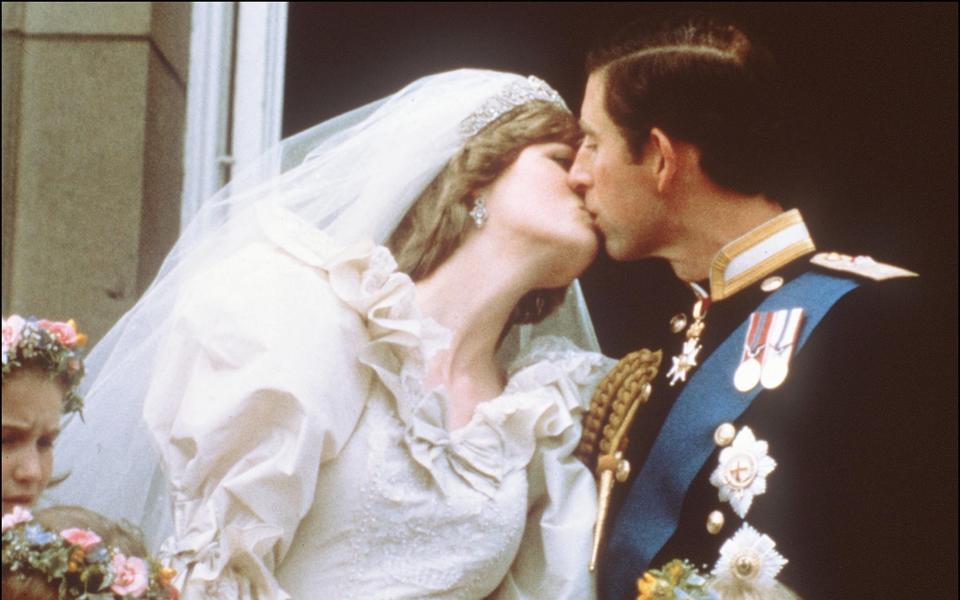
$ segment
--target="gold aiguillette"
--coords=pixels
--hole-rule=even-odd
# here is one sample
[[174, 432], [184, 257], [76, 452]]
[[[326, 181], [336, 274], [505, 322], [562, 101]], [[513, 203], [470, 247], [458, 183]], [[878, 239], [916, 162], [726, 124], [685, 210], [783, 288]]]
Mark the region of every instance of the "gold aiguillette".
[[662, 358], [662, 352], [640, 349], [627, 355], [607, 374], [592, 398], [590, 411], [584, 422], [584, 431], [576, 455], [590, 467], [595, 467], [599, 479], [597, 520], [595, 526], [592, 552], [589, 567], [591, 571], [595, 571], [603, 541], [612, 493], [616, 482], [626, 482], [630, 473], [630, 463], [622, 457], [627, 445], [627, 435], [640, 405], [648, 400], [652, 391], [651, 382], [656, 377]]

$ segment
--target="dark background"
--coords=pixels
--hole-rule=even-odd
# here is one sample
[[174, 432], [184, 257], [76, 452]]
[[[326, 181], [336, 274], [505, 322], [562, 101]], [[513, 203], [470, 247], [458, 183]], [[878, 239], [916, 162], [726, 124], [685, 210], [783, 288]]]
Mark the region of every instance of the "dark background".
[[[942, 339], [918, 340], [916, 348], [891, 350], [927, 353], [943, 365], [943, 379], [926, 387], [955, 409], [957, 333], [957, 4], [824, 4], [710, 3], [710, 10], [735, 16], [772, 49], [783, 71], [796, 108], [799, 186], [782, 204], [801, 207], [819, 249], [864, 254], [920, 272], [927, 288], [925, 312], [942, 325]], [[678, 8], [675, 4], [541, 2], [501, 4], [479, 3], [290, 3], [284, 135], [289, 135], [339, 113], [391, 93], [422, 75], [462, 67], [482, 67], [537, 75], [554, 85], [577, 113], [585, 79], [584, 58], [588, 50], [629, 21], [657, 18]], [[619, 265], [602, 258], [581, 278], [604, 351], [616, 357], [644, 343], [644, 332], [662, 328], [668, 317], [689, 307], [688, 294], [664, 263], [652, 260]]]

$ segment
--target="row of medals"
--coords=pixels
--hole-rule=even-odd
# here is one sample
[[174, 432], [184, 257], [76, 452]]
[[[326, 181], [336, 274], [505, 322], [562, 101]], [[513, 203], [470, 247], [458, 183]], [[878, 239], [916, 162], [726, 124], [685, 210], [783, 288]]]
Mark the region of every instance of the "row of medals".
[[[740, 363], [734, 373], [733, 382], [735, 388], [741, 392], [749, 392], [759, 384], [768, 389], [775, 389], [785, 381], [789, 370], [789, 361], [803, 314], [802, 309], [796, 308], [762, 313], [752, 313], [751, 326], [747, 332]], [[672, 359], [674, 364], [668, 374], [671, 386], [679, 382], [685, 382], [688, 374], [697, 364], [697, 357], [702, 347], [699, 341], [705, 326], [705, 319], [710, 300], [706, 293], [695, 289], [698, 298], [692, 310], [693, 323], [688, 325], [687, 316], [682, 313], [675, 315], [670, 322], [671, 332], [680, 333], [686, 329], [686, 339], [682, 351]], [[761, 284], [761, 288], [768, 293], [779, 289], [784, 281], [779, 277], [770, 277]], [[776, 342], [769, 342], [767, 338], [771, 328], [771, 323], [776, 323]]]

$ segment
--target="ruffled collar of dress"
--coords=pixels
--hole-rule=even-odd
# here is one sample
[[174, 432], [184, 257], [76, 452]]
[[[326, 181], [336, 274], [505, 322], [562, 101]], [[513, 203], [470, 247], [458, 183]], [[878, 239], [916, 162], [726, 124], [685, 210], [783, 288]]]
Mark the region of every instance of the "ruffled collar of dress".
[[446, 427], [445, 400], [443, 389], [423, 390], [425, 366], [434, 353], [449, 346], [451, 335], [447, 329], [421, 313], [415, 299], [415, 286], [409, 276], [399, 271], [390, 250], [366, 241], [345, 247], [336, 245], [330, 237], [289, 212], [274, 208], [260, 210], [259, 218], [268, 237], [294, 257], [327, 273], [333, 293], [365, 319], [370, 340], [358, 357], [361, 363], [369, 366], [394, 398], [398, 415], [404, 425], [404, 440], [413, 458], [429, 472], [446, 493], [462, 482], [491, 497], [507, 474], [527, 466], [541, 438], [556, 436], [576, 425], [588, 399], [583, 399], [580, 387], [596, 378], [604, 363], [602, 355], [582, 351], [565, 339], [554, 337], [537, 338], [508, 368], [509, 380], [503, 394], [478, 406], [469, 424], [450, 432]]

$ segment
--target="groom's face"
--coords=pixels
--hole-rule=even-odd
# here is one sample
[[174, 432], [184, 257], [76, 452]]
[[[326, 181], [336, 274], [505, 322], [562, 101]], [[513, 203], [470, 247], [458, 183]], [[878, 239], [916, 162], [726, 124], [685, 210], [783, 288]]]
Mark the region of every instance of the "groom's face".
[[653, 170], [643, 161], [634, 160], [626, 140], [607, 112], [605, 106], [605, 73], [599, 70], [589, 77], [581, 110], [581, 125], [585, 135], [569, 174], [568, 184], [584, 195], [587, 209], [594, 215], [596, 224], [604, 235], [606, 252], [615, 260], [632, 260], [649, 256], [656, 251], [661, 230], [662, 203], [656, 194], [656, 183]]

